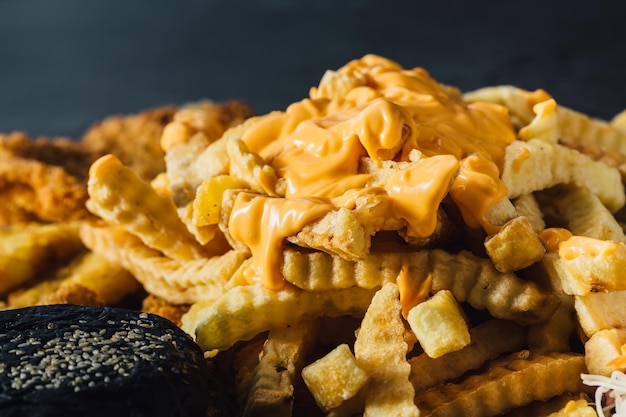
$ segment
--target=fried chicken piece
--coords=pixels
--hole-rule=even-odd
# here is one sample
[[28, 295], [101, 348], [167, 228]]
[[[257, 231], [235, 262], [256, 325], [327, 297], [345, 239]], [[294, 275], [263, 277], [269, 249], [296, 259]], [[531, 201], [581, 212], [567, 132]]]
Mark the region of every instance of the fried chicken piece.
[[189, 305], [174, 305], [159, 297], [149, 293], [143, 300], [141, 310], [144, 312], [155, 314], [168, 319], [180, 327], [181, 325], [181, 317], [189, 310]]
[[[165, 170], [165, 154], [161, 147], [161, 137], [165, 125], [176, 119], [177, 106], [163, 106], [135, 114], [113, 116], [93, 125], [78, 142], [67, 138], [32, 138], [20, 132], [0, 136], [0, 198], [4, 202], [0, 207], [0, 225], [33, 221], [58, 222], [93, 217], [84, 206], [88, 196], [86, 184], [89, 168], [96, 159], [107, 154], [113, 154], [145, 180], [150, 180]], [[239, 101], [216, 103], [205, 101], [182, 108], [193, 108], [193, 111], [180, 112], [177, 117], [200, 131], [220, 136], [226, 128], [252, 115], [251, 108]]]
[[0, 225], [33, 221], [66, 221], [86, 218], [91, 215], [84, 206], [88, 196], [84, 179], [71, 175], [64, 167], [53, 165], [34, 159], [28, 159], [17, 156], [4, 148], [0, 148], [0, 198], [3, 202], [0, 211]]
[[133, 115], [123, 116], [112, 116], [94, 125], [85, 133], [80, 142], [84, 149], [94, 154], [103, 155], [110, 153], [115, 155], [127, 166], [134, 170], [143, 179], [149, 181], [165, 170], [165, 154], [161, 145], [161, 137], [164, 127], [172, 121], [181, 122], [216, 139], [229, 127], [239, 123], [252, 115], [252, 111], [248, 105], [240, 101], [234, 100], [222, 103], [216, 103], [209, 101], [194, 103], [178, 108], [174, 106], [159, 107]]
[[33, 138], [22, 132], [15, 132], [8, 135], [4, 135], [0, 134], [0, 149], [8, 151], [13, 155], [20, 158], [32, 160], [36, 160], [44, 164], [54, 166], [61, 167], [70, 175], [75, 177], [80, 180], [87, 179], [88, 167], [100, 155], [94, 155], [90, 152], [81, 144], [68, 138], [58, 138], [50, 139], [45, 137]]
[[109, 117], [95, 124], [88, 129], [80, 141], [80, 145], [88, 152], [101, 156], [109, 153], [118, 156], [122, 163], [136, 171], [140, 177], [146, 180], [150, 180], [165, 169], [164, 154], [160, 145], [160, 139], [163, 128], [172, 120], [177, 108], [173, 106], [165, 106], [152, 109], [134, 115], [118, 115]]

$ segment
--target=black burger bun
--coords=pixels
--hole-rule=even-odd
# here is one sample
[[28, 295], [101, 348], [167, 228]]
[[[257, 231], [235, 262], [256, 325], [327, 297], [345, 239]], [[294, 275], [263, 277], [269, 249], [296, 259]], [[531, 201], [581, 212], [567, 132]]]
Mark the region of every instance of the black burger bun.
[[31, 417], [73, 416], [194, 417], [206, 416], [208, 403], [215, 381], [210, 377], [201, 350], [191, 338], [173, 323], [159, 316], [126, 309], [103, 307], [91, 307], [63, 304], [30, 307], [0, 312], [0, 417], [26, 416]]

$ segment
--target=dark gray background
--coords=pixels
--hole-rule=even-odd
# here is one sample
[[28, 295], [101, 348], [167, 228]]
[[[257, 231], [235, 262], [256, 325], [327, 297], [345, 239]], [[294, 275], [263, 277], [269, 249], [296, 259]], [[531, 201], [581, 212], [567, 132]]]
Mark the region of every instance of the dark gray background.
[[291, 1], [287, 0], [238, 1], [166, 0], [0, 0], [0, 132], [23, 130], [35, 135], [79, 137], [92, 123], [111, 114], [135, 112], [153, 106], [182, 103], [207, 98], [219, 101], [234, 98], [246, 100], [259, 113], [285, 108], [290, 102], [304, 98], [326, 69], [336, 69], [350, 60], [371, 52], [390, 57], [406, 67], [422, 66], [440, 81], [467, 89], [496, 84], [513, 84], [530, 89], [542, 87], [555, 96], [558, 102], [597, 117], [609, 118], [626, 107], [626, 1], [468, 1], [348, 0]]

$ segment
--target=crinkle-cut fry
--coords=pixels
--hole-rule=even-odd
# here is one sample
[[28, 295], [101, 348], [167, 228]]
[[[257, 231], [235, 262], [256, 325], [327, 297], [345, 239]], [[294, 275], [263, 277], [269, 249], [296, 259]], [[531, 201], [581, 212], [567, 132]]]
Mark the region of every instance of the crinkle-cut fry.
[[523, 279], [511, 273], [502, 273], [497, 271], [489, 259], [480, 258], [467, 251], [462, 251], [457, 254], [450, 253], [440, 249], [425, 250], [405, 253], [401, 252], [373, 252], [366, 259], [354, 262], [320, 252], [306, 253], [291, 249], [285, 249], [283, 256], [283, 275], [285, 279], [300, 288], [308, 290], [328, 290], [334, 288], [348, 288], [355, 286], [366, 288], [373, 288], [387, 282], [394, 282], [403, 267], [403, 262], [408, 262], [410, 274], [418, 283], [429, 274], [433, 277], [431, 293], [445, 289], [450, 290], [459, 302], [468, 302], [477, 309], [486, 309], [496, 318], [508, 319], [527, 324], [544, 320], [557, 308], [558, 300], [555, 295], [541, 289], [534, 282]]
[[587, 369], [590, 374], [601, 375], [608, 377], [616, 370], [624, 371], [624, 368], [610, 362], [617, 358], [623, 357], [624, 353], [623, 346], [626, 345], [626, 329], [609, 328], [597, 331], [585, 343], [585, 358]]
[[37, 223], [17, 224], [0, 229], [0, 294], [4, 294], [25, 284], [41, 272], [45, 272], [57, 264], [70, 258], [85, 249], [78, 235], [79, 223], [72, 222], [67, 223], [41, 224]]
[[583, 355], [571, 353], [550, 353], [521, 357], [517, 354], [510, 355], [506, 361], [501, 361], [480, 374], [471, 376], [458, 383], [448, 383], [416, 394], [415, 401], [419, 408], [427, 415], [435, 417], [441, 416], [450, 417], [486, 417], [501, 414], [513, 408], [525, 405], [537, 400], [545, 400], [569, 392], [584, 392], [580, 374], [586, 371]]
[[363, 389], [366, 390], [364, 417], [387, 416], [419, 416], [420, 412], [413, 402], [415, 392], [409, 380], [410, 366], [406, 359], [407, 344], [404, 340], [404, 325], [402, 319], [398, 285], [392, 283], [386, 283], [374, 296], [370, 305], [364, 317], [354, 345], [355, 355], [358, 366], [368, 374], [368, 381]]
[[624, 305], [626, 305], [626, 291], [615, 291], [592, 293], [582, 296], [574, 296], [574, 304], [578, 321], [585, 335], [589, 337], [601, 330], [615, 328], [626, 328], [626, 314], [624, 314]]
[[261, 355], [244, 408], [242, 415], [246, 417], [261, 416], [291, 417], [293, 413], [294, 391], [306, 357], [312, 349], [316, 335], [317, 327], [316, 322], [308, 320], [290, 326], [270, 330]]
[[556, 310], [545, 322], [530, 326], [528, 330], [527, 338], [529, 349], [536, 353], [557, 352], [566, 352], [571, 350], [570, 344], [570, 340], [577, 327], [576, 316], [574, 308], [574, 300], [572, 296], [565, 294], [558, 294], [560, 303]]
[[385, 282], [394, 282], [402, 267], [403, 259], [407, 256], [410, 262], [415, 264], [417, 268], [427, 265], [428, 251], [416, 252], [409, 256], [398, 252], [384, 253], [373, 252], [364, 259], [356, 261], [350, 261], [338, 256], [319, 251], [305, 252], [294, 249], [286, 248], [283, 252], [282, 274], [287, 281], [302, 289], [311, 291], [337, 289], [348, 289], [354, 286], [369, 289], [379, 287]]
[[[425, 353], [412, 357], [408, 361], [411, 366], [410, 380], [416, 392], [419, 392], [459, 377], [469, 371], [478, 369], [488, 361], [492, 360], [506, 352], [512, 352], [522, 349], [526, 342], [525, 337], [526, 333], [523, 327], [511, 321], [492, 319], [488, 321], [470, 329], [471, 343], [459, 351], [450, 353], [438, 358], [432, 358]], [[506, 337], [501, 336], [506, 333]]]
[[579, 187], [571, 186], [560, 186], [545, 192], [551, 202], [555, 207], [563, 219], [567, 224], [567, 228], [574, 235], [581, 236], [585, 236], [597, 239], [626, 243], [626, 237], [623, 229], [610, 211], [604, 206], [596, 195], [586, 188]]
[[560, 134], [558, 119], [556, 110], [557, 106], [555, 99], [550, 99], [533, 106], [533, 110], [536, 114], [533, 120], [527, 125], [521, 128], [518, 135], [521, 140], [540, 139], [552, 144], [556, 144], [559, 140]]
[[546, 226], [542, 210], [538, 202], [533, 193], [525, 194], [519, 196], [512, 202], [518, 215], [526, 217], [530, 222], [536, 234], [545, 229]]
[[533, 229], [531, 222], [525, 216], [518, 216], [503, 225], [497, 233], [488, 237], [485, 241], [485, 248], [488, 255], [497, 270], [501, 272], [513, 272], [527, 267], [542, 259], [545, 252], [545, 247], [537, 234]]
[[262, 194], [273, 196], [279, 196], [285, 194], [277, 191], [278, 181], [278, 177], [273, 167], [267, 164], [259, 155], [249, 151], [244, 141], [235, 137], [226, 142], [226, 150], [230, 161], [229, 174], [234, 178], [245, 183], [249, 189]]
[[195, 331], [196, 341], [205, 352], [227, 349], [238, 341], [247, 340], [264, 331], [278, 327], [283, 327], [301, 321], [323, 316], [362, 315], [368, 307], [375, 290], [357, 288], [322, 291], [305, 291], [289, 286], [277, 291], [270, 290], [261, 284], [233, 287], [213, 303], [195, 312], [199, 320]]
[[210, 254], [199, 244], [187, 229], [178, 216], [175, 206], [170, 198], [159, 194], [147, 183], [142, 180], [130, 169], [122, 165], [118, 158], [112, 155], [107, 155], [97, 160], [90, 169], [90, 178], [88, 182], [88, 187], [90, 198], [87, 202], [87, 207], [90, 211], [113, 224], [119, 225], [137, 236], [148, 246], [162, 252], [168, 257], [179, 260], [188, 260], [197, 259]]
[[104, 257], [112, 263], [120, 265], [129, 270], [148, 292], [156, 295], [173, 304], [190, 304], [200, 300], [214, 300], [223, 294], [225, 284], [249, 255], [232, 250], [223, 255], [181, 262], [165, 257], [160, 253], [146, 246], [135, 236], [117, 227], [102, 227], [84, 224], [81, 228], [80, 237], [90, 249]]
[[297, 235], [287, 238], [290, 242], [302, 246], [321, 250], [325, 252], [336, 254], [350, 260], [362, 259], [369, 255], [372, 236], [381, 231], [398, 231], [399, 235], [409, 244], [421, 247], [445, 240], [454, 232], [454, 224], [440, 207], [437, 212], [437, 227], [431, 236], [424, 238], [417, 238], [406, 235], [407, 221], [391, 214], [393, 203], [383, 188], [371, 188], [360, 192], [348, 202], [343, 202], [338, 210], [329, 212], [324, 216], [306, 226]]
[[495, 318], [508, 319], [523, 324], [529, 324], [543, 321], [553, 313], [559, 303], [556, 296], [539, 288], [534, 282], [525, 280], [511, 273], [499, 273], [488, 259], [479, 258], [468, 252], [462, 251], [457, 254], [452, 254], [440, 249], [430, 251], [431, 272], [432, 279], [431, 293], [448, 288], [459, 302], [467, 302], [473, 307], [480, 310], [487, 309]]
[[509, 198], [514, 198], [523, 194], [545, 189], [560, 184], [574, 184], [580, 187], [588, 188], [591, 192], [597, 195], [600, 200], [611, 212], [615, 212], [624, 205], [625, 197], [624, 189], [619, 171], [603, 163], [594, 161], [587, 156], [577, 151], [558, 144], [554, 145], [538, 139], [532, 139], [526, 142], [516, 141], [507, 146], [504, 166], [501, 177], [509, 192]]
[[590, 117], [577, 111], [562, 106], [558, 106], [557, 111], [561, 136], [560, 141], [569, 147], [578, 148], [589, 146], [594, 146], [606, 151], [615, 151], [622, 155], [626, 155], [626, 131], [618, 128], [614, 125], [606, 121]]
[[294, 236], [288, 237], [288, 241], [296, 245], [319, 250], [329, 253], [337, 255], [345, 259], [352, 260], [364, 259], [369, 253], [371, 245], [371, 237], [365, 230], [363, 226], [359, 221], [354, 211], [344, 208], [340, 208], [329, 212], [321, 218], [303, 227], [303, 229]]
[[463, 99], [467, 101], [485, 101], [503, 105], [508, 108], [513, 118], [515, 118], [518, 124], [525, 125], [529, 124], [535, 116], [533, 109], [535, 105], [550, 99], [551, 97], [548, 93], [541, 89], [533, 91], [527, 91], [511, 85], [500, 85], [480, 88], [463, 94]]

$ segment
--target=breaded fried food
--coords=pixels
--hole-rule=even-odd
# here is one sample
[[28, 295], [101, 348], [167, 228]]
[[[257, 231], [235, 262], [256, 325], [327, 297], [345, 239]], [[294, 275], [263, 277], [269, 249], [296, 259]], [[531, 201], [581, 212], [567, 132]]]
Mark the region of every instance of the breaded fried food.
[[161, 136], [166, 125], [176, 120], [199, 131], [219, 137], [227, 127], [252, 115], [252, 110], [244, 103], [237, 100], [224, 103], [201, 102], [193, 105], [193, 111], [181, 112], [174, 106], [162, 106], [134, 114], [112, 116], [91, 126], [78, 141], [67, 138], [33, 138], [22, 132], [0, 135], [0, 198], [3, 202], [0, 208], [0, 225], [33, 221], [54, 222], [82, 219], [93, 217], [85, 208], [87, 197], [86, 183], [89, 168], [96, 159], [107, 154], [113, 154], [145, 180], [151, 180], [165, 170], [165, 154], [161, 147]]
[[148, 294], [142, 301], [141, 311], [148, 313], [155, 314], [168, 319], [180, 327], [182, 325], [181, 321], [182, 315], [186, 313], [189, 308], [189, 304], [173, 304], [160, 297], [153, 294]]
[[114, 154], [126, 165], [135, 170], [142, 178], [149, 180], [165, 170], [164, 154], [160, 145], [160, 139], [163, 128], [172, 120], [177, 108], [173, 106], [165, 106], [152, 109], [134, 115], [117, 115], [109, 117], [95, 124], [88, 129], [82, 138], [80, 143], [85, 150], [96, 155]]
[[91, 155], [69, 140], [53, 140], [44, 138], [32, 139], [22, 133], [14, 133], [9, 135], [0, 135], [0, 197], [2, 204], [0, 211], [0, 224], [4, 225], [32, 221], [45, 221], [50, 222], [74, 220], [90, 216], [84, 205], [88, 197], [85, 183], [89, 165], [92, 160]]

